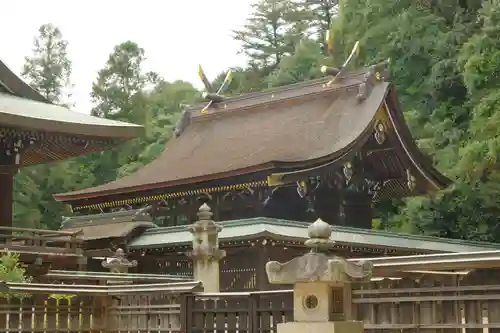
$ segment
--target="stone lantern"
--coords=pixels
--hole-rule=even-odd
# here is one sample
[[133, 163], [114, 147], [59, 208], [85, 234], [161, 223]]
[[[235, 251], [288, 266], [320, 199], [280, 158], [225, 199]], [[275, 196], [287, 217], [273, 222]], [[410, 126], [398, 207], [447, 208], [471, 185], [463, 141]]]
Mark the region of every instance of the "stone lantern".
[[309, 238], [304, 244], [311, 249], [309, 253], [283, 264], [275, 261], [267, 262], [266, 271], [270, 284], [293, 284], [294, 314], [294, 322], [282, 323], [278, 324], [278, 333], [330, 332], [363, 333], [363, 322], [352, 321], [351, 314], [351, 288], [350, 283], [357, 280], [370, 279], [373, 265], [369, 262], [352, 263], [338, 256], [331, 256], [326, 253], [334, 245], [330, 238], [332, 230], [330, 225], [320, 219], [309, 225], [308, 232]]
[[[111, 273], [121, 273], [123, 274], [128, 273], [129, 268], [136, 267], [139, 263], [135, 260], [129, 261], [125, 256], [124, 250], [120, 248], [115, 251], [115, 256], [109, 260], [105, 260], [101, 262], [102, 267], [109, 269]], [[115, 284], [120, 283], [120, 281], [114, 280], [109, 280], [108, 283], [111, 284]], [[127, 284], [127, 281], [122, 282]]]
[[198, 216], [198, 221], [188, 226], [188, 229], [192, 235], [192, 250], [186, 254], [193, 260], [193, 265], [194, 279], [203, 282], [204, 292], [217, 292], [220, 290], [219, 271], [219, 260], [225, 257], [226, 252], [220, 249], [218, 235], [222, 229], [222, 225], [212, 220], [213, 213], [205, 202], [199, 209]]

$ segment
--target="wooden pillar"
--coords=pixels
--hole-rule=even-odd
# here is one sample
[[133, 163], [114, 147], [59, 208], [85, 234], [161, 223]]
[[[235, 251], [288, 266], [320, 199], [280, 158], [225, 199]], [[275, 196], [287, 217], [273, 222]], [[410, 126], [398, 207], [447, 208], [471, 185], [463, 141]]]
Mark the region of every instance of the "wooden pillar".
[[372, 195], [364, 193], [350, 192], [346, 192], [344, 195], [343, 205], [344, 219], [344, 225], [350, 227], [369, 229], [371, 229], [372, 225]]
[[314, 210], [316, 211], [317, 217], [331, 225], [339, 225], [343, 223], [340, 217], [340, 207], [341, 203], [339, 199], [341, 195], [340, 191], [334, 187], [328, 187], [324, 186], [317, 189], [314, 193]]
[[0, 226], [12, 227], [13, 203], [13, 178], [15, 173], [11, 171], [4, 171], [0, 170]]
[[257, 289], [262, 291], [271, 289], [270, 288], [265, 270], [265, 265], [269, 260], [268, 245], [267, 240], [263, 241], [262, 246], [258, 246], [252, 249], [254, 251], [258, 251], [255, 255], [256, 261], [256, 271], [257, 277], [256, 279]]

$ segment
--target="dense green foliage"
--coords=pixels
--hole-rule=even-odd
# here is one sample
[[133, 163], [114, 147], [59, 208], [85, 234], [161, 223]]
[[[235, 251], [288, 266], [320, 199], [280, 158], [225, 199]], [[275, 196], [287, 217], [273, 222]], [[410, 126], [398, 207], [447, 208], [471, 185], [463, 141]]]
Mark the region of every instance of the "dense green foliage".
[[[285, 0], [260, 0], [253, 6], [254, 11], [244, 27], [234, 32], [235, 39], [241, 42], [242, 52], [250, 59], [247, 68], [234, 68], [234, 79], [229, 88], [231, 95], [292, 83], [316, 77], [322, 64], [340, 64], [357, 39], [361, 44], [361, 53], [356, 66], [372, 64], [390, 57], [392, 78], [397, 87], [412, 132], [422, 150], [432, 157], [438, 169], [456, 181], [455, 186], [438, 195], [382, 203], [377, 206], [377, 228], [397, 230], [456, 238], [495, 241], [500, 240], [499, 222], [500, 218], [500, 125], [500, 94], [496, 88], [500, 80], [500, 0], [404, 0], [396, 1], [374, 0]], [[134, 171], [160, 153], [184, 104], [189, 104], [199, 98], [199, 92], [186, 82], [166, 83], [154, 73], [145, 73], [141, 67], [146, 53], [135, 43], [128, 41], [115, 47], [92, 87], [93, 115], [143, 124], [147, 130], [146, 136], [111, 151], [93, 154], [68, 161], [23, 170], [16, 178], [15, 219], [17, 225], [57, 228], [64, 208], [51, 200], [51, 194], [103, 183]], [[53, 101], [61, 103], [69, 81], [71, 62], [67, 59], [65, 49], [67, 43], [56, 28], [43, 26], [35, 42], [34, 54], [27, 58], [24, 74], [28, 81]], [[328, 27], [334, 37], [333, 53], [327, 57], [324, 37]], [[220, 82], [226, 73], [222, 73], [215, 81]]]
[[[24, 268], [20, 266], [19, 258], [19, 254], [11, 253], [5, 253], [0, 256], [0, 281], [5, 282], [15, 282], [19, 283], [24, 282], [31, 282], [31, 277], [27, 276]], [[0, 297], [9, 298], [23, 298], [28, 295], [22, 294], [18, 294], [6, 293], [0, 292]]]

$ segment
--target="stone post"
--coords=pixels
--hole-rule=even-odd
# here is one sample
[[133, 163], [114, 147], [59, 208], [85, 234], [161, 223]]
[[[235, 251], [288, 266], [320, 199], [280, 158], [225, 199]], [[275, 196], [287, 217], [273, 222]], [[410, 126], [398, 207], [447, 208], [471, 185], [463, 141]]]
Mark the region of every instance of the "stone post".
[[219, 274], [220, 270], [218, 261], [226, 255], [225, 251], [219, 248], [218, 234], [222, 229], [222, 225], [212, 220], [213, 213], [205, 202], [199, 209], [198, 216], [198, 221], [188, 226], [188, 230], [192, 233], [192, 250], [186, 254], [193, 260], [193, 265], [194, 279], [202, 282], [205, 292], [219, 292], [220, 288]]
[[371, 262], [352, 263], [340, 257], [327, 255], [327, 250], [333, 246], [330, 236], [332, 231], [330, 225], [320, 219], [310, 225], [308, 229], [309, 238], [304, 244], [312, 250], [305, 255], [294, 259], [284, 264], [275, 261], [267, 262], [266, 271], [270, 284], [293, 284], [294, 310], [294, 322], [280, 323], [277, 328], [279, 333], [298, 333], [319, 332], [342, 333], [363, 333], [363, 323], [358, 321], [352, 321], [351, 314], [351, 301], [350, 297], [351, 289], [350, 283], [354, 280], [368, 279], [371, 275], [372, 267]]
[[[115, 251], [115, 256], [109, 261], [105, 260], [101, 262], [102, 267], [109, 269], [111, 273], [121, 273], [123, 274], [128, 273], [128, 269], [132, 267], [136, 267], [138, 263], [136, 260], [129, 261], [125, 256], [124, 251], [120, 248]], [[128, 281], [108, 280], [107, 283], [110, 284], [129, 283]]]

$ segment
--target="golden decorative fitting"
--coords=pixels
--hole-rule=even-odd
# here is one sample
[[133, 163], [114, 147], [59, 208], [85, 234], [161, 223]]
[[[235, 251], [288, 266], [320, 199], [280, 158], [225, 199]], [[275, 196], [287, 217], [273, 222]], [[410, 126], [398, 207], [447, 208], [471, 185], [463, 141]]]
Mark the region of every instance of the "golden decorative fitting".
[[411, 173], [409, 169], [406, 170], [407, 176], [407, 185], [410, 190], [414, 190], [417, 184], [416, 183], [416, 179]]
[[200, 110], [201, 114], [205, 114], [208, 113], [208, 110], [213, 103], [217, 103], [221, 102], [226, 99], [220, 94], [225, 92], [229, 86], [232, 80], [232, 72], [228, 71], [225, 78], [223, 82], [217, 91], [213, 93], [213, 89], [204, 72], [201, 65], [199, 65], [198, 70], [198, 74], [201, 80], [205, 87], [206, 91], [202, 95], [203, 98], [209, 100], [208, 104]]
[[385, 128], [384, 124], [380, 121], [376, 124], [375, 129], [374, 137], [378, 144], [382, 144], [385, 142], [386, 136], [385, 132]]
[[348, 162], [344, 165], [343, 170], [344, 176], [346, 177], [347, 181], [350, 181], [353, 175], [353, 173], [352, 166], [350, 162]]

